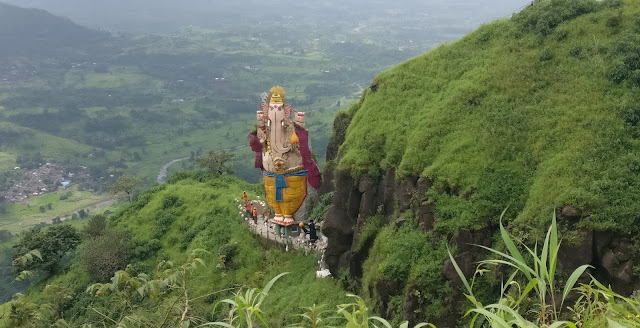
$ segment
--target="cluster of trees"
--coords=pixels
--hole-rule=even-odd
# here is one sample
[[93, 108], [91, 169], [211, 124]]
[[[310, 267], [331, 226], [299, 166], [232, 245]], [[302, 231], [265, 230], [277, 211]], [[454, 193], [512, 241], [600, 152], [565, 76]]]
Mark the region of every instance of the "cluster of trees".
[[37, 249], [43, 257], [43, 261], [36, 261], [14, 265], [14, 269], [16, 273], [26, 270], [39, 270], [51, 275], [60, 272], [64, 264], [68, 262], [68, 253], [74, 250], [81, 240], [81, 237], [75, 228], [69, 225], [54, 225], [47, 229], [37, 228], [30, 229], [22, 234], [20, 240], [12, 249], [13, 258], [16, 259], [32, 250]]

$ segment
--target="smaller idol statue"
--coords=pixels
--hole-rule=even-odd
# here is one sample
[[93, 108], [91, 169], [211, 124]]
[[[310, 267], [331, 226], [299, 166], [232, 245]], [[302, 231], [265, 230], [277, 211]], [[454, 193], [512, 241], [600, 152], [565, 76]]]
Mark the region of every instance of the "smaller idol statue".
[[307, 181], [312, 187], [317, 188], [321, 181], [319, 169], [311, 157], [311, 153], [309, 145], [308, 132], [304, 127], [304, 113], [294, 111], [294, 118], [291, 119], [292, 107], [286, 103], [284, 88], [275, 85], [261, 105], [261, 110], [257, 111], [258, 129], [249, 135], [250, 145], [256, 156], [255, 167], [261, 169], [263, 173], [263, 180], [268, 204], [274, 209], [275, 215], [270, 221], [277, 224], [280, 231], [280, 226], [287, 227], [294, 224], [293, 214], [300, 208], [307, 194]]

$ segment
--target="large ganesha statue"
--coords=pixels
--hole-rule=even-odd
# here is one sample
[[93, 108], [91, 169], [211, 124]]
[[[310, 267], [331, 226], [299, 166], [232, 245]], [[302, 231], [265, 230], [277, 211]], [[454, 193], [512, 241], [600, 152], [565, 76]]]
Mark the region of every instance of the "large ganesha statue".
[[319, 170], [312, 158], [309, 143], [308, 132], [304, 127], [304, 113], [294, 111], [294, 118], [291, 119], [292, 106], [286, 103], [284, 88], [275, 85], [261, 105], [261, 110], [257, 112], [258, 127], [256, 131], [249, 134], [250, 145], [256, 156], [255, 167], [262, 169], [264, 186], [267, 200], [269, 204], [274, 210], [275, 216], [271, 221], [282, 226], [288, 226], [294, 224], [293, 214], [300, 208], [307, 194], [307, 183], [316, 188], [320, 185], [321, 179]]

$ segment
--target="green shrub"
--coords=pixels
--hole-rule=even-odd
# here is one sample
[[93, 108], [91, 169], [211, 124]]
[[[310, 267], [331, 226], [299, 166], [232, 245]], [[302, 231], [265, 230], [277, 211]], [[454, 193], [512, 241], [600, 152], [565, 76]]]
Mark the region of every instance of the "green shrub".
[[153, 238], [159, 238], [163, 236], [170, 229], [171, 225], [175, 220], [177, 216], [173, 212], [164, 210], [157, 210], [155, 217], [155, 223], [153, 233]]
[[105, 232], [107, 225], [107, 218], [103, 215], [93, 215], [89, 220], [88, 224], [84, 230], [84, 234], [88, 236], [89, 238], [93, 238], [103, 234]]
[[332, 201], [334, 192], [330, 192], [320, 197], [318, 204], [314, 206], [311, 210], [308, 219], [317, 222], [323, 221], [325, 215], [328, 211], [331, 206]]
[[132, 248], [131, 254], [132, 258], [138, 261], [142, 261], [147, 259], [155, 255], [162, 248], [162, 244], [160, 240], [156, 239], [151, 239], [149, 240], [136, 240], [132, 243], [131, 250]]
[[173, 207], [180, 207], [184, 203], [178, 196], [172, 195], [169, 195], [165, 196], [162, 202], [162, 209], [167, 209]]
[[124, 269], [129, 262], [131, 252], [130, 249], [130, 237], [128, 233], [115, 230], [106, 230], [103, 234], [86, 241], [82, 251], [82, 257], [85, 268], [93, 280], [101, 282], [108, 281], [114, 273], [118, 270]]
[[616, 28], [620, 26], [622, 22], [622, 17], [618, 15], [617, 16], [613, 16], [608, 18], [606, 22], [606, 26], [612, 28]]
[[21, 234], [21, 238], [17, 244], [13, 246], [13, 257], [14, 259], [32, 250], [38, 250], [42, 255], [44, 261], [32, 262], [22, 265], [14, 266], [17, 272], [25, 270], [43, 270], [50, 274], [54, 273], [61, 269], [60, 265], [64, 256], [69, 252], [74, 250], [81, 241], [80, 236], [75, 228], [67, 224], [62, 225], [56, 225], [45, 229], [35, 228], [29, 230]]
[[567, 29], [557, 29], [556, 32], [556, 40], [559, 41], [563, 41], [567, 38], [569, 33]]
[[573, 19], [579, 16], [596, 11], [598, 8], [598, 2], [593, 0], [551, 0], [547, 1], [535, 2], [532, 6], [528, 6], [520, 12], [514, 15], [512, 19], [523, 31], [539, 33], [543, 35], [547, 35], [551, 34], [554, 28], [562, 23]]
[[541, 62], [542, 61], [548, 61], [552, 59], [553, 59], [553, 53], [550, 48], [545, 48], [541, 53], [539, 58]]
[[578, 46], [573, 46], [569, 51], [569, 56], [577, 58], [581, 58], [583, 53], [583, 51], [582, 47]]
[[384, 225], [384, 215], [378, 214], [371, 217], [367, 218], [363, 226], [360, 230], [358, 237], [358, 242], [355, 248], [356, 251], [360, 250], [364, 245], [366, 243], [376, 237]]

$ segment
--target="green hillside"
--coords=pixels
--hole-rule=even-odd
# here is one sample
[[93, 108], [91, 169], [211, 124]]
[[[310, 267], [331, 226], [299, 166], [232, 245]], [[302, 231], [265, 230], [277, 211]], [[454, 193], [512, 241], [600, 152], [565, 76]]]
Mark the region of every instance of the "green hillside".
[[[261, 287], [278, 274], [285, 272], [291, 272], [278, 281], [262, 306], [270, 309], [265, 318], [273, 327], [280, 327], [298, 320], [291, 314], [302, 312], [302, 307], [326, 303], [332, 310], [337, 303], [347, 299], [338, 282], [331, 279], [316, 279], [315, 274], [318, 257], [312, 253], [306, 257], [303, 252], [274, 249], [266, 250], [254, 237], [238, 213], [236, 198], [241, 198], [243, 191], [248, 191], [252, 199], [261, 191], [261, 186], [248, 184], [234, 177], [226, 176], [213, 176], [200, 171], [199, 173], [180, 173], [173, 176], [168, 184], [155, 186], [139, 195], [132, 204], [110, 217], [105, 234], [113, 243], [102, 244], [97, 251], [102, 254], [119, 254], [107, 251], [124, 238], [128, 251], [119, 260], [112, 257], [104, 257], [101, 263], [113, 261], [131, 264], [131, 272], [147, 274], [154, 279], [163, 273], [155, 269], [160, 261], [171, 261], [177, 266], [183, 264], [193, 249], [202, 249], [208, 252], [200, 255], [206, 266], [201, 266], [188, 279], [189, 293], [194, 300], [190, 305], [190, 316], [201, 318], [198, 322], [222, 319], [222, 314], [213, 317], [210, 313], [215, 302], [228, 297], [242, 286]], [[86, 290], [96, 279], [85, 260], [100, 237], [85, 235], [76, 255], [61, 274], [32, 285], [27, 301], [39, 304], [59, 304], [48, 291], [43, 291], [46, 285], [54, 285], [71, 297], [62, 305], [64, 317], [72, 327], [78, 327], [85, 323], [111, 322], [88, 308], [109, 310], [112, 319], [119, 320], [117, 309], [107, 306], [118, 300], [116, 294], [102, 299], [91, 296]], [[153, 327], [152, 322], [161, 323], [169, 305], [181, 294], [168, 291], [161, 293], [159, 301], [132, 298], [134, 319]], [[49, 327], [59, 316], [49, 313], [34, 323], [38, 327]], [[167, 323], [173, 328], [180, 316], [172, 315]], [[0, 326], [9, 322], [6, 317], [0, 320]], [[106, 281], [113, 275], [108, 273]]]
[[[20, 155], [24, 155], [26, 148], [32, 152], [39, 152], [45, 159], [61, 162], [70, 162], [74, 153], [89, 153], [92, 148], [76, 141], [65, 138], [63, 138], [33, 129], [20, 126], [12, 123], [0, 121], [0, 134], [2, 138], [0, 145], [3, 149], [3, 156], [7, 161], [10, 156], [14, 158]], [[10, 166], [16, 162], [0, 167], [1, 170], [11, 169]]]
[[[536, 2], [511, 18], [486, 24], [456, 42], [448, 43], [378, 74], [357, 104], [336, 116], [333, 135], [327, 152], [336, 194], [323, 228], [329, 238], [326, 260], [333, 273], [347, 272], [354, 287], [385, 317], [408, 320], [425, 320], [449, 327], [459, 321], [449, 315], [470, 305], [446, 251], [451, 249], [467, 278], [473, 276], [478, 262], [488, 255], [474, 245], [492, 246], [504, 251], [498, 223], [503, 210], [507, 209], [502, 220], [517, 241], [532, 246], [543, 239], [553, 216], [557, 215], [565, 252], [560, 264], [563, 280], [580, 264], [593, 264], [592, 274], [626, 295], [638, 289], [639, 258], [640, 166], [640, 1], [553, 0]], [[498, 297], [497, 291], [508, 270], [487, 266], [492, 272], [478, 275], [477, 296], [490, 303]], [[618, 256], [604, 256], [620, 245]]]
[[396, 178], [417, 174], [434, 180], [436, 188], [431, 188], [429, 197], [436, 205], [436, 229], [450, 232], [462, 227], [481, 227], [489, 221], [495, 223], [501, 211], [509, 205], [508, 216], [523, 226], [541, 228], [548, 223], [553, 208], [568, 205], [591, 210], [591, 220], [583, 224], [601, 229], [612, 228], [627, 232], [637, 231], [640, 202], [639, 156], [640, 68], [640, 1], [540, 1], [508, 19], [485, 25], [458, 41], [449, 43], [379, 74], [360, 102], [348, 112], [352, 119], [340, 150], [339, 169], [351, 168], [354, 177], [365, 173], [375, 177], [388, 168], [397, 168]]
[[80, 47], [84, 48], [108, 38], [109, 34], [80, 26], [68, 20], [52, 15], [44, 10], [20, 8], [0, 2], [0, 43], [4, 46], [0, 47], [0, 57], [9, 56], [43, 56], [58, 54], [66, 47]]

